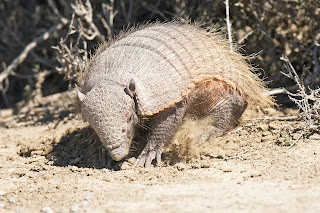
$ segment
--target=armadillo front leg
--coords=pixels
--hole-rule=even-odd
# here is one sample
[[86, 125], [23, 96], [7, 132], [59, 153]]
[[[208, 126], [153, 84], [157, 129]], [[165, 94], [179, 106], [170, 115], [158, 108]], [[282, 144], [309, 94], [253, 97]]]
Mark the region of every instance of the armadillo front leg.
[[133, 167], [140, 166], [144, 166], [147, 168], [151, 166], [152, 159], [156, 159], [158, 165], [161, 161], [161, 156], [162, 152], [170, 143], [173, 136], [177, 129], [181, 125], [186, 109], [186, 105], [184, 100], [175, 106], [167, 109], [155, 115], [151, 118], [150, 125], [150, 132], [148, 136], [147, 143], [145, 147], [142, 152], [137, 159]]

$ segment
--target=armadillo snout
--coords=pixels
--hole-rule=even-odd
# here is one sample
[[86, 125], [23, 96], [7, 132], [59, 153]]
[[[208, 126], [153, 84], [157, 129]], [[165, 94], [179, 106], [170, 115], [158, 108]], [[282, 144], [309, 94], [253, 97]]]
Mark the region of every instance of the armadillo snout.
[[122, 159], [128, 155], [129, 151], [129, 147], [131, 147], [127, 144], [129, 143], [123, 143], [120, 147], [110, 150], [110, 154], [113, 160], [118, 161], [122, 160]]

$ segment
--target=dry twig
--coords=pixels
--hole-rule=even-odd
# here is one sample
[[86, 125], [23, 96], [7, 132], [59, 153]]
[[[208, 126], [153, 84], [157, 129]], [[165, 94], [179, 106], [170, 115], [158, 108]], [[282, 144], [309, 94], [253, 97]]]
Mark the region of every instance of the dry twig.
[[229, 0], [225, 0], [226, 14], [226, 21], [228, 33], [228, 38], [231, 52], [232, 50], [233, 52], [232, 41], [231, 26], [230, 22], [229, 13]]
[[278, 117], [269, 117], [265, 116], [260, 118], [254, 118], [244, 119], [242, 120], [252, 121], [254, 121], [250, 123], [237, 128], [230, 132], [231, 133], [235, 133], [247, 128], [251, 127], [257, 124], [258, 122], [263, 121], [296, 121], [301, 119], [301, 116], [296, 116]]
[[87, 23], [89, 27], [87, 28], [83, 28], [83, 36], [88, 40], [92, 40], [96, 38], [102, 43], [105, 43], [106, 41], [105, 37], [102, 35], [96, 25], [94, 24], [93, 19], [93, 10], [91, 4], [89, 0], [86, 0], [85, 6], [82, 2], [82, 0], [76, 0], [75, 4], [71, 4], [71, 6], [73, 9], [75, 14]]
[[[88, 59], [87, 44], [84, 38], [84, 32], [83, 27], [81, 22], [79, 22], [79, 29], [76, 29], [74, 25], [75, 15], [73, 14], [70, 22], [69, 29], [67, 33], [65, 38], [60, 40], [59, 45], [51, 47], [57, 50], [59, 54], [58, 53], [57, 59], [61, 66], [56, 68], [58, 72], [63, 73], [68, 81], [73, 81], [77, 78], [78, 72], [84, 68]], [[78, 36], [75, 43], [70, 42], [67, 46], [69, 36], [74, 34], [78, 32]], [[82, 48], [79, 47], [80, 43], [83, 45]]]
[[[114, 0], [110, 0], [110, 4], [102, 3], [102, 8], [105, 18], [103, 17], [99, 14], [97, 15], [101, 22], [102, 22], [103, 26], [107, 31], [108, 37], [108, 39], [111, 39], [114, 33], [114, 19], [115, 17], [118, 13], [118, 11], [114, 9]], [[126, 17], [128, 16], [129, 19], [129, 14], [127, 15], [124, 16]], [[131, 15], [130, 16], [131, 18]]]
[[[297, 93], [293, 93], [286, 91], [289, 97], [297, 106], [301, 112], [301, 116], [305, 122], [304, 135], [311, 133], [315, 131], [320, 131], [320, 88], [314, 89], [306, 88], [304, 84], [304, 79], [299, 77], [289, 60], [285, 57], [280, 57], [285, 63], [286, 69], [288, 73], [281, 73], [295, 82], [298, 87]], [[305, 69], [302, 75], [303, 77], [305, 74]]]
[[320, 32], [317, 37], [318, 40], [315, 44], [313, 50], [313, 55], [312, 55], [315, 66], [315, 70], [312, 76], [312, 79], [317, 78], [315, 77], [319, 76], [320, 72], [320, 66], [318, 58], [318, 50], [320, 39]]

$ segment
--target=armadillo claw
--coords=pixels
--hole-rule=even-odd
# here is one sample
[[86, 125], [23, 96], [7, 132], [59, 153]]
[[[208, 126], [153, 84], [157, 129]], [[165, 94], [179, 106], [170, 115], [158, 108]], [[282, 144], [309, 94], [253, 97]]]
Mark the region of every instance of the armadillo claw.
[[156, 157], [157, 164], [160, 164], [161, 162], [161, 153], [162, 152], [158, 151], [157, 150]]
[[145, 163], [146, 156], [144, 155], [140, 157], [139, 155], [139, 157], [135, 162], [133, 166], [133, 168], [141, 166], [143, 166]]
[[140, 154], [136, 161], [135, 162], [133, 166], [133, 168], [141, 166], [144, 166], [146, 168], [150, 168], [151, 164], [154, 159], [156, 159], [157, 164], [160, 164], [161, 162], [161, 151], [157, 150], [152, 150], [154, 151], [150, 151], [146, 154]]
[[111, 167], [111, 163], [112, 159], [110, 154], [108, 150], [104, 147], [102, 146], [100, 150], [99, 151], [99, 156], [100, 164], [102, 168], [106, 168], [110, 169]]

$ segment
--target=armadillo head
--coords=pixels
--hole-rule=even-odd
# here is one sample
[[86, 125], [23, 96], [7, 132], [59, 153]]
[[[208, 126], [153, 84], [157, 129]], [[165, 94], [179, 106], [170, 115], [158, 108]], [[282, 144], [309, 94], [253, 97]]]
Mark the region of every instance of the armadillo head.
[[97, 134], [103, 144], [110, 152], [112, 158], [117, 161], [121, 160], [129, 153], [129, 149], [135, 132], [136, 127], [138, 124], [138, 118], [135, 109], [135, 103], [133, 97], [134, 86], [131, 85], [131, 90], [127, 87], [116, 84], [101, 84], [93, 87], [90, 91], [85, 94], [78, 91], [78, 97], [81, 102], [81, 110], [83, 115]]

